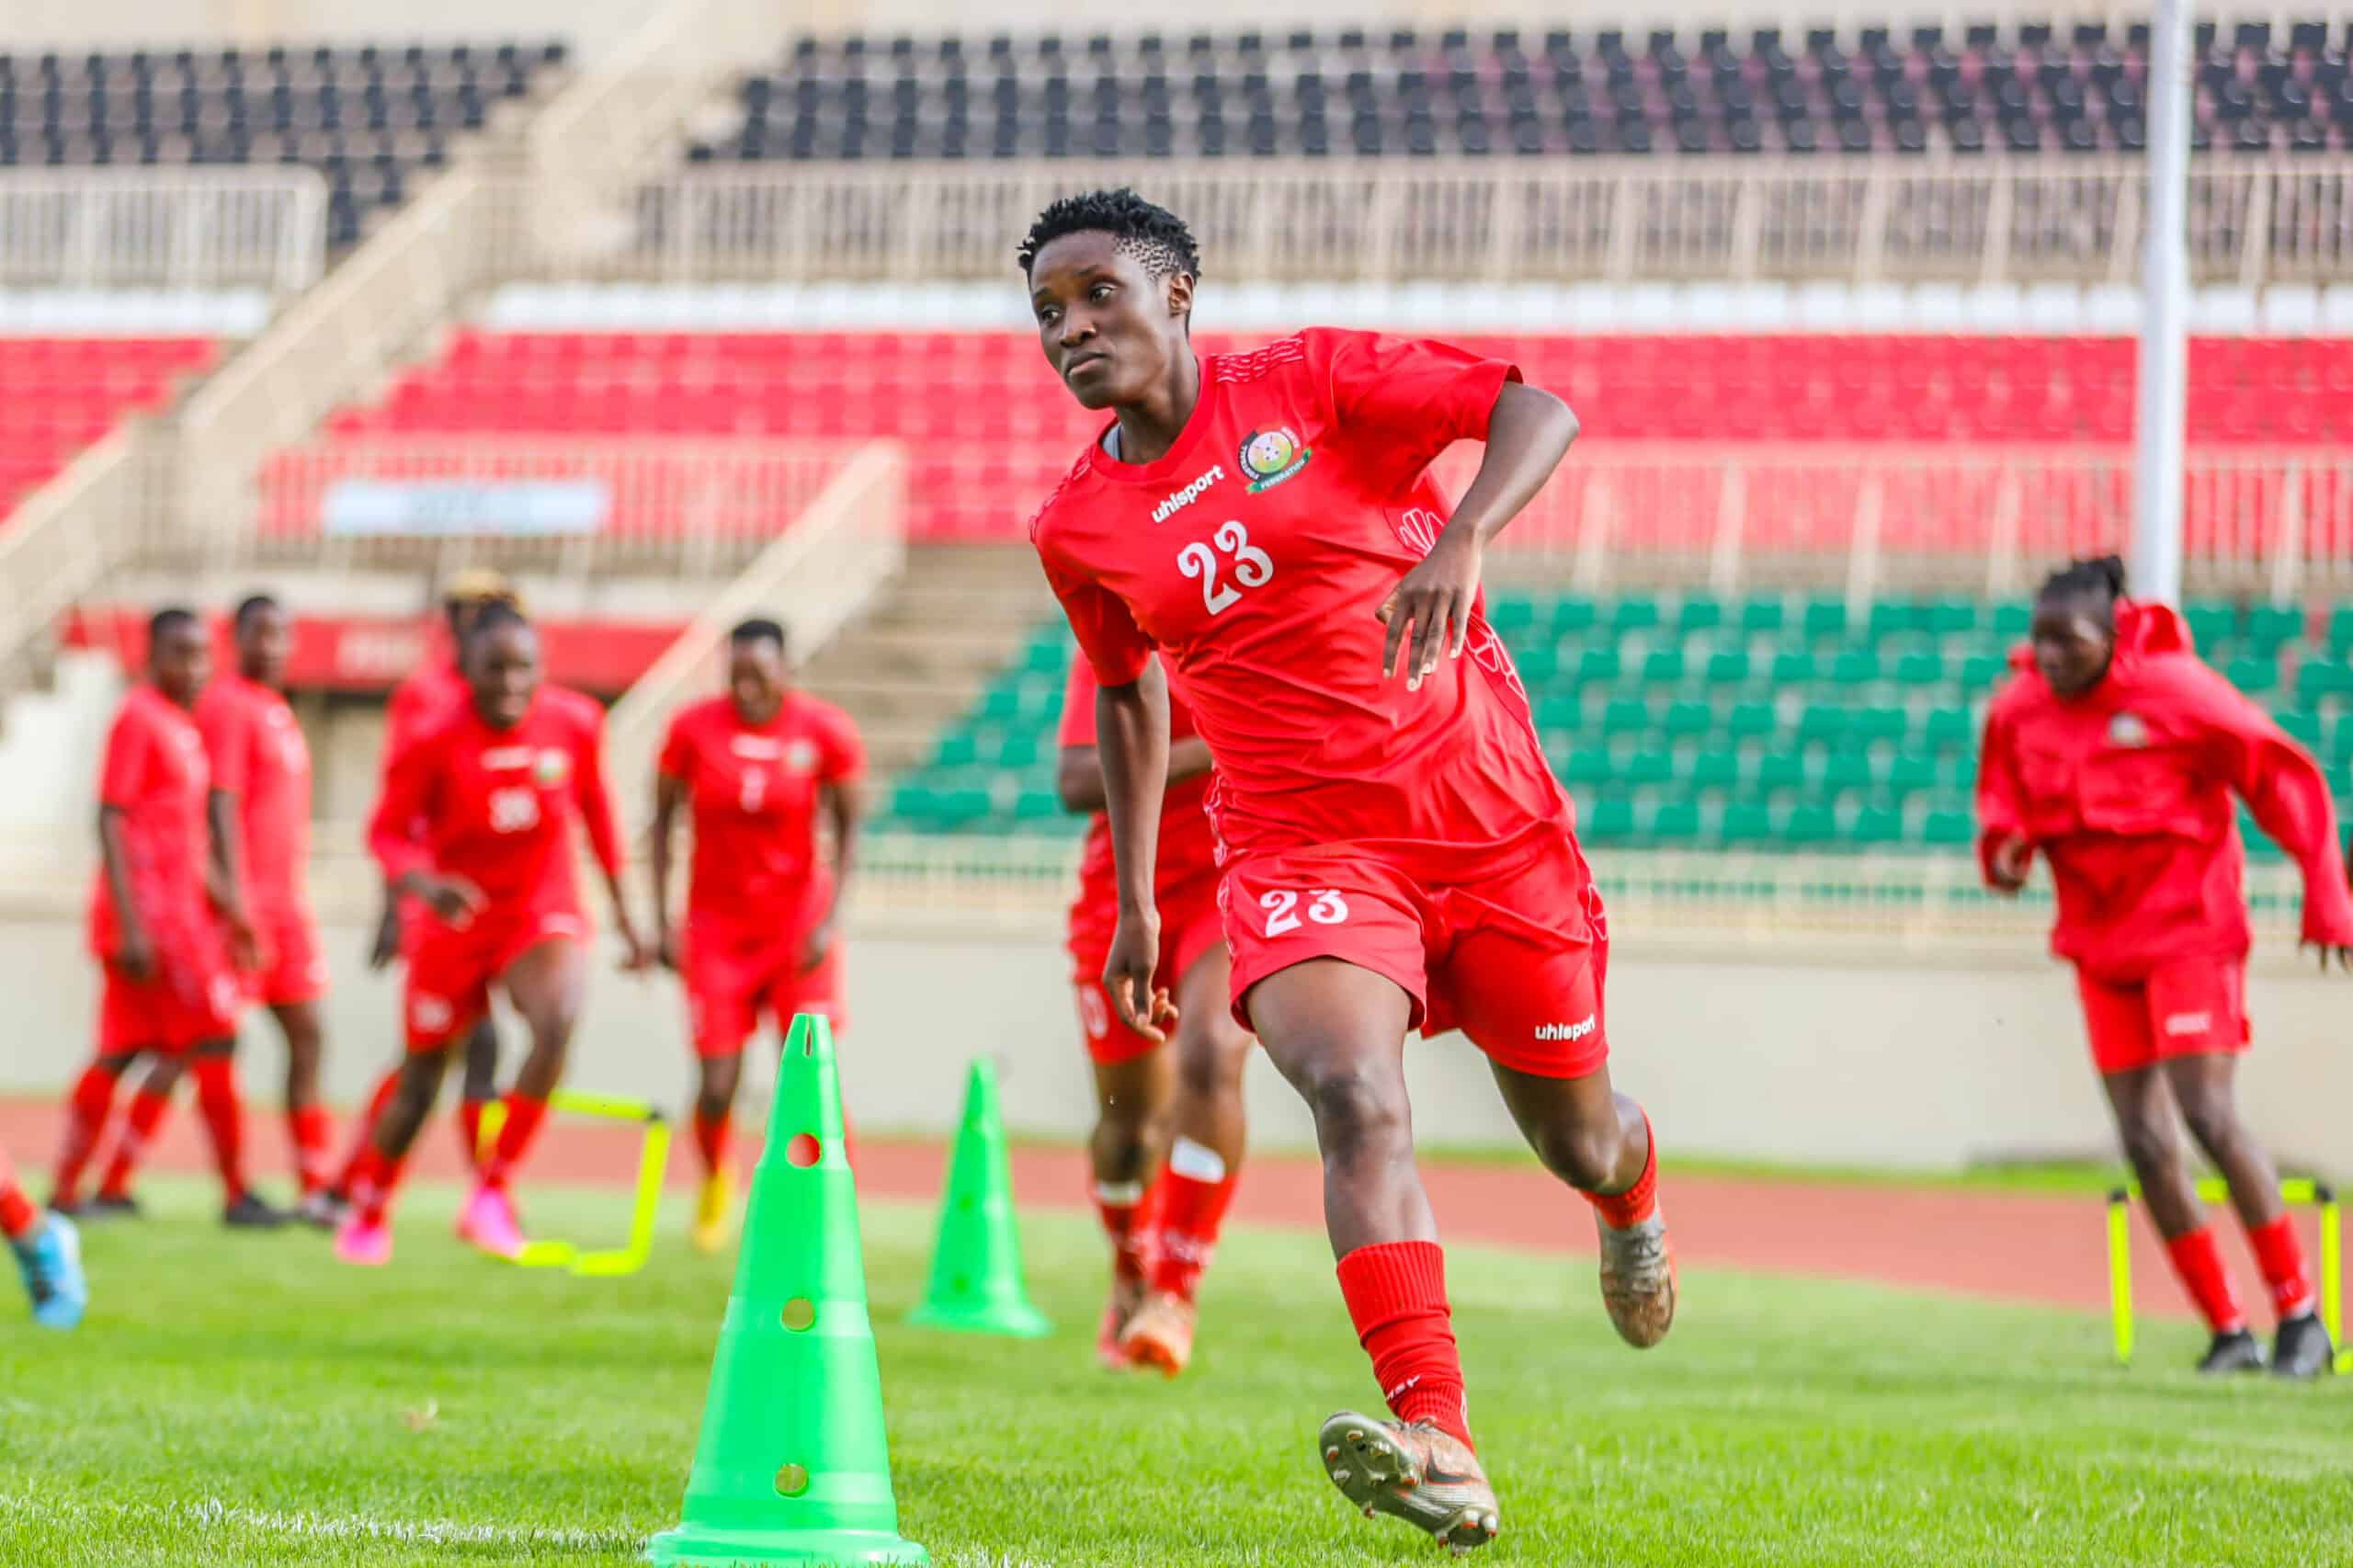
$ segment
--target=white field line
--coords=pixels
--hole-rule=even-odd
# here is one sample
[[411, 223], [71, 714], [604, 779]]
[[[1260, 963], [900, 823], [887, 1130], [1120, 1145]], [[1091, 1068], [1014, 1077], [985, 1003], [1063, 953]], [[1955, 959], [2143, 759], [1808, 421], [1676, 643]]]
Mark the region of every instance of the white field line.
[[48, 1522], [95, 1523], [148, 1523], [171, 1528], [205, 1529], [233, 1528], [319, 1540], [377, 1540], [404, 1544], [545, 1546], [581, 1551], [636, 1552], [644, 1538], [631, 1533], [532, 1527], [511, 1528], [433, 1521], [408, 1521], [249, 1508], [212, 1499], [161, 1503], [74, 1499], [0, 1493], [0, 1515], [22, 1515]]

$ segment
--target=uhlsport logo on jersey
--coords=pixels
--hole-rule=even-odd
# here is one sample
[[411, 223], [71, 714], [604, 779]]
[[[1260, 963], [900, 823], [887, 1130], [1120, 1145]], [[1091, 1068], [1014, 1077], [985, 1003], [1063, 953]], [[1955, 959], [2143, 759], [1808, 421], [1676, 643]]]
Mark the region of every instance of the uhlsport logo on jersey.
[[1192, 504], [1214, 483], [1226, 476], [1222, 465], [1214, 464], [1187, 485], [1165, 497], [1151, 514], [1151, 521], [1156, 524], [1165, 521], [1170, 517]]
[[1312, 456], [1312, 449], [1301, 445], [1294, 432], [1286, 426], [1255, 431], [1245, 437], [1239, 449], [1239, 466], [1252, 480], [1245, 489], [1255, 494], [1289, 479], [1306, 466]]

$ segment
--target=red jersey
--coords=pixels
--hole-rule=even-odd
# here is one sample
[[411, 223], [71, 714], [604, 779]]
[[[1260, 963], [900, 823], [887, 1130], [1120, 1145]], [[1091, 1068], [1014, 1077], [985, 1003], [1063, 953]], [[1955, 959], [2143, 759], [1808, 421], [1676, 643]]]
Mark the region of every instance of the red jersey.
[[[149, 941], [165, 947], [208, 917], [206, 872], [210, 838], [206, 810], [210, 778], [202, 737], [193, 716], [148, 683], [132, 686], [112, 722], [105, 748], [99, 789], [100, 805], [119, 811], [131, 900]], [[120, 926], [102, 860], [95, 878], [89, 911], [89, 939], [94, 954], [109, 957], [119, 947]]]
[[688, 892], [689, 914], [737, 925], [792, 926], [821, 915], [831, 883], [816, 846], [817, 812], [824, 787], [857, 780], [865, 771], [865, 750], [849, 715], [833, 705], [801, 692], [788, 690], [777, 713], [764, 725], [747, 724], [726, 695], [690, 704], [674, 715], [657, 762], [658, 771], [686, 787], [692, 812], [694, 846]]
[[388, 700], [382, 757], [387, 774], [401, 752], [471, 700], [471, 688], [451, 651], [445, 647], [438, 647], [395, 686]]
[[620, 841], [601, 770], [602, 710], [591, 698], [562, 688], [542, 686], [521, 721], [510, 730], [493, 729], [469, 703], [396, 756], [369, 830], [369, 844], [388, 882], [418, 869], [464, 877], [481, 890], [491, 904], [577, 911], [580, 907], [573, 868], [572, 821], [584, 822], [593, 851], [607, 873], [619, 875]]
[[1540, 827], [1566, 827], [1572, 809], [1543, 759], [1522, 685], [1482, 611], [1474, 614], [1462, 659], [1444, 659], [1417, 691], [1381, 672], [1384, 630], [1374, 610], [1432, 545], [1449, 508], [1427, 467], [1453, 440], [1484, 437], [1494, 403], [1517, 369], [1443, 346], [1318, 328], [1249, 353], [1203, 358], [1199, 400], [1173, 449], [1149, 465], [1120, 462], [1092, 442], [1031, 525], [1031, 537], [1087, 658], [1105, 681], [1132, 681], [1157, 645], [1217, 761], [1209, 801], [1219, 836], [1234, 857], [1354, 844], [1400, 863], [1459, 875], [1465, 852], [1516, 845]]
[[[1205, 773], [1169, 784], [1164, 796], [1154, 885], [1164, 889], [1213, 873], [1218, 864], [1217, 842], [1206, 807], [1213, 774]], [[1071, 661], [1058, 736], [1061, 748], [1097, 745], [1095, 699], [1098, 685], [1083, 652]], [[1081, 903], [1107, 903], [1116, 902], [1116, 879], [1108, 815], [1099, 811], [1091, 816], [1080, 868]], [[1169, 701], [1169, 732], [1172, 742], [1195, 736], [1197, 733], [1190, 710], [1171, 687]]]
[[301, 911], [307, 907], [305, 879], [311, 824], [312, 764], [304, 734], [283, 694], [268, 687], [233, 674], [209, 683], [195, 710], [210, 767], [210, 788], [236, 797], [241, 853], [240, 881], [253, 914]]
[[2109, 673], [2086, 695], [2062, 699], [2022, 653], [2023, 669], [1995, 699], [1984, 733], [1977, 790], [1981, 864], [1990, 872], [1995, 846], [2012, 836], [2029, 841], [2051, 865], [2059, 904], [2052, 948], [2097, 980], [2132, 981], [2176, 959], [2241, 959], [2252, 944], [2243, 886], [2244, 854], [2231, 796], [2244, 798], [2260, 825], [2303, 869], [2303, 937], [2330, 945], [2353, 944], [2353, 897], [2348, 894], [2328, 786], [2317, 764], [2263, 712], [2193, 653], [2179, 619], [2164, 606], [2119, 605], [2116, 648]]

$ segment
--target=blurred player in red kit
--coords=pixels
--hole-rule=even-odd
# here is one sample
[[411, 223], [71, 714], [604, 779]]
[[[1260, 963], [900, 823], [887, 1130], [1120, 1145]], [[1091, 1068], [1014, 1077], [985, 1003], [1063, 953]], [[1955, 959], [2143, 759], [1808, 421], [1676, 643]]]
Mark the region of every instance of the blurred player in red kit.
[[2334, 1352], [2317, 1313], [2313, 1269], [2280, 1198], [2276, 1168], [2237, 1115], [2234, 1076], [2251, 1039], [2245, 1006], [2245, 964], [2252, 942], [2234, 794], [2303, 871], [2302, 940], [2327, 954], [2353, 946], [2353, 914], [2328, 786], [2317, 764], [2253, 703], [2194, 654], [2179, 618], [2166, 607], [2128, 601], [2121, 561], [2112, 557], [2075, 563], [2048, 579], [2036, 600], [2030, 650], [1989, 711], [1977, 783], [1981, 868], [1996, 892], [2017, 893], [2039, 852], [2051, 867], [2058, 904], [2052, 948], [2075, 965], [2092, 1051], [2129, 1159], [2176, 1270], [2214, 1334], [2202, 1371], [2257, 1370], [2265, 1364], [2207, 1221], [2177, 1130], [2176, 1114], [2224, 1177], [2271, 1294], [2279, 1326], [2270, 1366], [2282, 1376], [2311, 1377], [2330, 1369]]
[[[823, 1013], [837, 1030], [844, 1025], [838, 917], [852, 868], [865, 763], [864, 747], [847, 713], [790, 687], [783, 628], [774, 620], [751, 619], [735, 627], [729, 637], [726, 692], [683, 708], [673, 718], [658, 759], [651, 850], [657, 951], [663, 964], [682, 974], [689, 1006], [690, 1041], [699, 1065], [693, 1135], [706, 1172], [691, 1232], [694, 1245], [710, 1252], [725, 1244], [733, 1222], [732, 1180], [726, 1156], [744, 1051], [765, 1012], [783, 1029], [797, 1012]], [[682, 809], [691, 816], [694, 844], [683, 935], [669, 915], [673, 833]], [[832, 864], [827, 865], [817, 832], [822, 817], [833, 844]]]
[[[471, 693], [458, 657], [474, 619], [484, 607], [494, 603], [520, 608], [515, 590], [502, 574], [468, 568], [451, 574], [443, 589], [444, 639], [395, 687], [388, 701], [381, 768], [385, 778], [408, 745], [468, 704]], [[456, 1130], [467, 1161], [479, 1171], [485, 1154], [482, 1132], [484, 1108], [496, 1097], [497, 1041], [494, 1018], [485, 1012], [466, 1040]], [[337, 1214], [366, 1149], [372, 1126], [399, 1087], [403, 1068], [397, 1062], [380, 1079], [362, 1114], [354, 1121], [355, 1139], [326, 1199], [311, 1207], [329, 1215]], [[369, 968], [381, 971], [401, 952], [404, 913], [404, 901], [388, 887], [369, 956]]]
[[375, 1121], [350, 1192], [350, 1212], [335, 1241], [338, 1258], [363, 1266], [389, 1262], [392, 1243], [386, 1217], [404, 1164], [453, 1055], [489, 1006], [492, 986], [503, 989], [530, 1032], [531, 1049], [507, 1096], [497, 1138], [459, 1220], [459, 1234], [484, 1251], [513, 1257], [525, 1244], [507, 1182], [535, 1139], [560, 1079], [588, 982], [588, 923], [573, 866], [574, 820], [581, 822], [602, 870], [631, 971], [641, 966], [643, 954], [620, 889], [620, 846], [601, 771], [602, 711], [590, 698], [541, 684], [539, 636], [512, 606], [493, 603], [476, 615], [462, 652], [471, 700], [401, 753], [369, 829], [369, 841], [389, 885], [424, 908], [405, 943], [407, 964], [403, 1009], [409, 1053], [397, 1092]]
[[[1654, 1144], [1643, 1108], [1611, 1089], [1603, 1010], [1607, 939], [1600, 903], [1572, 831], [1573, 807], [1544, 763], [1522, 685], [1479, 608], [1483, 548], [1546, 483], [1577, 430], [1568, 407], [1503, 363], [1438, 344], [1314, 329], [1247, 354], [1197, 358], [1188, 331], [1199, 258], [1183, 222], [1125, 190], [1057, 201], [1034, 224], [1018, 252], [1046, 359], [1081, 405], [1113, 414], [1031, 523], [1033, 543], [1098, 681], [1097, 735], [1118, 880], [1119, 919], [1103, 976], [1117, 1012], [1155, 1038], [1177, 1011], [1154, 982], [1164, 930], [1152, 887], [1168, 754], [1167, 682], [1178, 687], [1211, 754], [1233, 1006], [1313, 1111], [1324, 1164], [1326, 1220], [1343, 1296], [1396, 1421], [1338, 1413], [1319, 1430], [1318, 1456], [1353, 1505], [1403, 1517], [1460, 1551], [1486, 1543], [1500, 1528], [1496, 1500], [1473, 1449], [1435, 1222], [1415, 1166], [1403, 1037], [1459, 1028], [1486, 1054], [1504, 1101], [1546, 1168], [1589, 1198], [1599, 1231], [1603, 1300], [1622, 1337], [1646, 1346], [1667, 1333], [1676, 1301], [1672, 1256], [1655, 1199]], [[1452, 514], [1427, 467], [1457, 438], [1484, 441], [1482, 466]]]
[[1231, 969], [1217, 899], [1216, 841], [1204, 806], [1211, 781], [1209, 752], [1182, 701], [1171, 696], [1168, 786], [1163, 803], [1153, 887], [1162, 926], [1154, 984], [1171, 993], [1178, 1014], [1166, 1044], [1113, 1017], [1100, 979], [1118, 922], [1118, 890], [1095, 718], [1097, 681], [1082, 653], [1072, 661], [1059, 734], [1058, 789], [1066, 808], [1092, 814], [1067, 931], [1078, 1014], [1096, 1083], [1098, 1116], [1090, 1141], [1094, 1197], [1113, 1252], [1113, 1282], [1097, 1338], [1097, 1358], [1105, 1367], [1154, 1366], [1174, 1378], [1189, 1363], [1198, 1291], [1238, 1177], [1246, 1136], [1241, 1077], [1253, 1040], [1228, 1006]]
[[[210, 674], [210, 643], [199, 619], [182, 608], [158, 610], [149, 625], [148, 679], [131, 687], [108, 733], [102, 767], [98, 824], [102, 863], [91, 896], [90, 943], [104, 970], [97, 1057], [70, 1091], [64, 1141], [55, 1168], [51, 1207], [70, 1215], [83, 1210], [79, 1186], [110, 1113], [116, 1086], [141, 1055], [190, 1059], [201, 1112], [223, 1184], [223, 1221], [236, 1227], [271, 1228], [284, 1219], [248, 1190], [244, 1176], [242, 1112], [233, 1063], [234, 1033], [243, 996], [234, 964], [255, 957], [255, 937], [237, 889], [211, 847], [206, 810], [211, 777], [194, 710]], [[118, 1157], [123, 1182], [168, 1100], [169, 1077], [160, 1096], [142, 1096], [123, 1133], [130, 1157]], [[133, 1210], [126, 1189], [117, 1188], [112, 1209]]]

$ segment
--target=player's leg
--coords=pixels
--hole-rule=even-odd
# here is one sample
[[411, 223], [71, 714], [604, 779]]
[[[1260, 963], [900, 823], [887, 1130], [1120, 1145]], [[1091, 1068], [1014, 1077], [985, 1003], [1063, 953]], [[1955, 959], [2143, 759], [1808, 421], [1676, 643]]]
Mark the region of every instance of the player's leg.
[[110, 1118], [118, 1086], [142, 1051], [153, 1050], [167, 1040], [171, 1022], [163, 988], [152, 982], [134, 983], [109, 963], [102, 963], [100, 1002], [95, 1054], [68, 1092], [62, 1139], [52, 1168], [49, 1207], [55, 1212], [75, 1217], [85, 1211], [82, 1186]]
[[190, 1052], [190, 1075], [195, 1079], [197, 1105], [214, 1156], [223, 1192], [222, 1221], [233, 1228], [270, 1229], [284, 1224], [289, 1215], [268, 1205], [251, 1190], [245, 1177], [242, 1096], [235, 1067], [236, 1039], [229, 1036], [209, 1039], [195, 1044]]
[[691, 1131], [704, 1171], [690, 1227], [690, 1244], [705, 1252], [718, 1252], [732, 1239], [733, 1213], [732, 1172], [728, 1163], [734, 1103], [739, 1091], [744, 1050], [756, 1028], [761, 1000], [759, 973], [710, 923], [689, 921], [683, 955], [682, 978], [688, 999], [689, 1045], [696, 1061], [696, 1092]]
[[393, 1091], [369, 1126], [368, 1136], [349, 1176], [348, 1210], [335, 1237], [335, 1255], [345, 1263], [379, 1267], [390, 1261], [392, 1244], [388, 1219], [413, 1148], [428, 1118], [455, 1046], [455, 1038], [415, 1039], [412, 1007], [412, 1040], [407, 1055], [392, 1079]]
[[318, 1003], [313, 997], [271, 1004], [270, 1010], [284, 1041], [287, 1053], [284, 1108], [287, 1131], [300, 1190], [301, 1214], [313, 1224], [326, 1222], [328, 1211], [319, 1203], [331, 1180], [330, 1150], [334, 1134], [332, 1119], [320, 1098], [320, 1072], [324, 1051], [324, 1029]]
[[2111, 1108], [2121, 1146], [2140, 1187], [2144, 1205], [2162, 1239], [2175, 1272], [2209, 1326], [2213, 1339], [2200, 1369], [2212, 1373], [2258, 1369], [2263, 1364], [2262, 1349], [2252, 1335], [2213, 1230], [2199, 1199], [2181, 1138], [2173, 1096], [2163, 1071], [2153, 1063], [2102, 1072], [2102, 1085]]
[[104, 1166], [97, 1193], [88, 1204], [89, 1217], [138, 1217], [142, 1211], [131, 1188], [140, 1164], [168, 1115], [176, 1090], [186, 1067], [186, 1057], [176, 1053], [159, 1053], [151, 1058], [131, 1097], [112, 1152]]
[[504, 1256], [516, 1256], [526, 1244], [510, 1191], [511, 1178], [532, 1146], [546, 1118], [549, 1100], [560, 1083], [586, 991], [587, 958], [582, 943], [573, 935], [560, 935], [539, 939], [503, 969], [502, 984], [529, 1033], [530, 1048], [504, 1102], [504, 1114], [494, 1146], [482, 1165], [479, 1182], [460, 1217], [459, 1233], [482, 1250]]
[[1500, 1528], [1495, 1497], [1470, 1444], [1464, 1381], [1451, 1323], [1434, 1217], [1415, 1166], [1409, 1106], [1403, 1072], [1404, 1035], [1414, 1021], [1415, 1001], [1396, 981], [1343, 960], [1317, 956], [1291, 964], [1256, 983], [1245, 997], [1251, 1021], [1274, 1064], [1304, 1099], [1314, 1120], [1323, 1164], [1325, 1220], [1342, 1292], [1381, 1391], [1399, 1421], [1387, 1423], [1344, 1411], [1324, 1423], [1319, 1447], [1334, 1483], [1358, 1507], [1402, 1517], [1460, 1550], [1486, 1543]]
[[372, 1146], [375, 1128], [401, 1087], [404, 1057], [386, 1071], [376, 1084], [361, 1111], [353, 1119], [348, 1130], [349, 1148], [329, 1187], [320, 1210], [339, 1222], [347, 1205], [354, 1179]]
[[1108, 1369], [1124, 1369], [1131, 1363], [1122, 1338], [1145, 1294], [1149, 1264], [1148, 1245], [1154, 1175], [1165, 1145], [1165, 1115], [1174, 1082], [1168, 1052], [1111, 1018], [1099, 983], [1090, 989], [1096, 1009], [1089, 1008], [1090, 987], [1078, 986], [1082, 1027], [1087, 1031], [1097, 1113], [1087, 1142], [1092, 1195], [1111, 1255], [1111, 1279], [1096, 1346], [1098, 1362]]
[[2232, 1199], [2271, 1296], [2279, 1327], [2271, 1358], [2272, 1370], [2285, 1377], [2310, 1378], [2332, 1369], [2335, 1349], [2317, 1314], [2318, 1298], [2310, 1259], [2280, 1195], [2277, 1168], [2238, 1114], [2234, 1088], [2237, 1057], [2225, 1052], [2170, 1057], [2162, 1067], [2188, 1130], [2228, 1183]]
[[78, 1233], [72, 1220], [58, 1214], [44, 1215], [25, 1195], [5, 1149], [0, 1149], [0, 1233], [16, 1259], [31, 1305], [34, 1321], [41, 1326], [64, 1329], [79, 1324], [86, 1305], [87, 1289], [80, 1260]]
[[1189, 1362], [1197, 1317], [1196, 1303], [1200, 1278], [1211, 1260], [1238, 1179], [1245, 1148], [1244, 1068], [1256, 1041], [1233, 1017], [1230, 1006], [1231, 965], [1221, 930], [1179, 971], [1176, 986], [1179, 1020], [1165, 1054], [1173, 1066], [1167, 1158], [1156, 1181], [1149, 1222], [1147, 1298], [1120, 1340], [1129, 1358], [1176, 1376]]
[[498, 1044], [494, 1017], [486, 1008], [470, 1031], [464, 1043], [462, 1080], [455, 1126], [467, 1165], [479, 1174], [489, 1154], [482, 1131], [486, 1108], [500, 1097], [497, 1086]]

